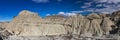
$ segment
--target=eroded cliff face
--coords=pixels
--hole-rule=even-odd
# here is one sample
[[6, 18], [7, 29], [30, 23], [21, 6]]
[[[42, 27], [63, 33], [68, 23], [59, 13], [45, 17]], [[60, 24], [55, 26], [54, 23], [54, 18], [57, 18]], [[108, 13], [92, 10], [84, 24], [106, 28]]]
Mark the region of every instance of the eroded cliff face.
[[39, 15], [37, 14], [36, 13], [25, 10], [24, 10], [20, 12], [18, 16], [17, 16], [7, 25], [6, 30], [7, 30], [11, 33], [18, 36], [39, 36], [52, 35], [56, 35], [65, 34], [66, 32], [66, 31], [63, 25], [57, 24], [54, 25], [54, 24], [41, 23], [44, 22], [42, 18], [41, 20], [41, 17], [37, 16]]
[[117, 12], [113, 12], [110, 16], [112, 16], [110, 18], [114, 23], [115, 25], [112, 26], [113, 31], [112, 29], [111, 34], [116, 34], [116, 33], [120, 35], [120, 11], [115, 11]]
[[[25, 10], [24, 10], [20, 12], [18, 16], [14, 17], [14, 18], [11, 22], [6, 25], [5, 30], [6, 30], [13, 35], [20, 36], [40, 36], [53, 35], [57, 35], [68, 34], [73, 35], [75, 34], [81, 36], [97, 36], [108, 35], [115, 30], [120, 31], [118, 30], [119, 28], [119, 23], [120, 25], [119, 20], [120, 16], [117, 15], [120, 14], [118, 10], [118, 12], [114, 12], [113, 14], [100, 14], [92, 13], [86, 16], [83, 16], [79, 14], [67, 17], [61, 16], [63, 15], [58, 15], [48, 16], [45, 18], [44, 19], [40, 17], [39, 16], [37, 13], [32, 12]], [[116, 31], [115, 35], [117, 33]]]
[[[87, 16], [77, 15], [71, 16], [71, 17], [67, 19], [66, 24], [67, 26], [68, 24], [68, 27], [72, 26], [71, 27], [71, 29], [70, 29], [72, 34], [76, 34], [84, 36], [85, 35], [89, 35], [90, 36], [95, 35], [102, 36], [104, 34], [109, 34], [109, 31], [113, 29], [111, 29], [112, 24], [113, 26], [114, 24], [110, 19], [106, 17], [107, 18], [103, 18], [99, 15], [95, 13], [93, 13]], [[69, 28], [68, 28], [68, 29], [69, 29]]]

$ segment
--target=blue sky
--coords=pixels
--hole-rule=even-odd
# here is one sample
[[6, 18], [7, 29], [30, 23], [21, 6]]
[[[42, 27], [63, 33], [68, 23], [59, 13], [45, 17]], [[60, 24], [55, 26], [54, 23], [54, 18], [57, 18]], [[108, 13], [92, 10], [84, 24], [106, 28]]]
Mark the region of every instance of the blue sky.
[[120, 0], [0, 0], [0, 21], [8, 21], [12, 19], [14, 17], [12, 16], [17, 16], [18, 15], [20, 11], [24, 10], [28, 10], [33, 12], [37, 12], [41, 17], [45, 17], [47, 15], [59, 14], [70, 15], [75, 15], [75, 13], [80, 13], [85, 15], [89, 13], [87, 12], [91, 12], [106, 13], [112, 13], [112, 12], [120, 9]]

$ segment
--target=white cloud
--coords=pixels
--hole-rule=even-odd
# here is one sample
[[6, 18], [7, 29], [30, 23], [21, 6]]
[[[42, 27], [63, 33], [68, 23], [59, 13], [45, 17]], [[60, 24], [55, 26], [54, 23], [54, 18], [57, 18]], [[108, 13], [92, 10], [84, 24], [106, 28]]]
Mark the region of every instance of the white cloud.
[[70, 16], [76, 15], [76, 13], [70, 12], [71, 13], [59, 12], [58, 15]]
[[[120, 0], [91, 0], [93, 1], [84, 3], [84, 5], [80, 7], [82, 8], [86, 9], [82, 11], [86, 11], [93, 12], [106, 13], [111, 13], [117, 10], [120, 10]], [[97, 5], [92, 5], [95, 4]], [[101, 7], [103, 8], [98, 8]]]
[[50, 14], [46, 14], [46, 16], [50, 16]]
[[104, 13], [111, 13], [115, 11], [120, 9], [120, 3], [119, 5], [120, 1], [120, 0], [102, 0], [98, 1], [102, 3], [101, 4], [97, 4], [106, 8], [96, 9], [95, 12]]
[[59, 12], [58, 15], [65, 15], [65, 12]]
[[[77, 14], [73, 12], [68, 12], [70, 13], [66, 12], [68, 13], [63, 12], [59, 12], [56, 14], [46, 14], [46, 16], [57, 15], [69, 16], [77, 15]], [[77, 11], [75, 12], [79, 12], [81, 11]]]
[[91, 2], [87, 2], [89, 3], [84, 3], [84, 6], [81, 6], [81, 8], [87, 8], [93, 5], [90, 5], [93, 3]]
[[102, 2], [107, 2], [109, 0], [94, 0], [94, 1], [104, 3]]
[[96, 2], [105, 3], [112, 3], [116, 4], [120, 2], [120, 0], [95, 0]]
[[85, 11], [83, 11], [72, 11], [72, 13], [81, 13]]
[[49, 2], [49, 0], [31, 0], [37, 3], [45, 3]]
[[66, 16], [70, 16], [77, 15], [76, 13], [66, 13]]
[[78, 14], [76, 13], [80, 13], [85, 11], [72, 11], [70, 12], [59, 12], [56, 14], [46, 14], [46, 16], [57, 15], [69, 16], [73, 16]]
[[[112, 8], [108, 7], [110, 8], [105, 8], [97, 9], [93, 8], [84, 10], [85, 11], [91, 12], [95, 12], [107, 14], [109, 13], [109, 14], [115, 11], [117, 11], [117, 9], [113, 8]], [[119, 9], [119, 8], [118, 7], [118, 9]]]

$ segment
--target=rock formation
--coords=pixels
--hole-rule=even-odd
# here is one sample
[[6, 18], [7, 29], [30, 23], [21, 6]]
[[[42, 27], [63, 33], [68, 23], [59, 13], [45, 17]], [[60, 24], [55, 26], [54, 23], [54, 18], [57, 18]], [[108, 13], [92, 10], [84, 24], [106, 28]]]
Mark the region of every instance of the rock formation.
[[36, 36], [49, 35], [56, 35], [65, 34], [66, 32], [64, 26], [57, 24], [56, 25], [50, 24], [42, 24], [42, 20], [44, 22], [41, 18], [42, 17], [37, 16], [39, 15], [37, 14], [36, 13], [25, 10], [24, 10], [20, 12], [18, 16], [17, 16], [7, 25], [6, 30], [7, 30], [11, 33], [18, 36]]
[[105, 19], [104, 17], [101, 25], [101, 29], [102, 29], [104, 34], [109, 34], [109, 30], [110, 32], [112, 30], [112, 26], [116, 24], [112, 23], [114, 22], [109, 19], [110, 18], [105, 17]]
[[117, 12], [113, 12], [110, 16], [111, 16], [111, 20], [113, 21], [115, 25], [113, 26], [117, 26], [112, 28], [112, 30], [113, 28], [112, 33], [116, 34], [114, 33], [118, 33], [120, 36], [120, 11], [115, 11]]
[[9, 22], [0, 22], [0, 40], [6, 39], [7, 38], [13, 34], [10, 33], [6, 30], [5, 29], [7, 25]]
[[48, 16], [44, 18], [38, 17], [40, 16], [36, 13], [25, 10], [24, 10], [20, 12], [18, 16], [14, 17], [14, 18], [11, 22], [6, 24], [5, 26], [5, 30], [6, 30], [13, 35], [18, 36], [40, 36], [53, 35], [57, 35], [68, 34], [73, 35], [86, 36], [90, 37], [91, 36], [99, 36], [108, 35], [113, 31], [117, 29], [118, 32], [120, 30], [118, 30], [120, 26], [119, 27], [120, 23], [120, 18], [119, 13], [120, 15], [119, 11], [115, 12], [112, 14], [100, 14], [92, 13], [86, 16], [82, 16], [81, 14], [74, 15], [66, 17], [65, 17], [61, 15], [56, 15]]
[[[68, 29], [68, 33], [69, 32], [73, 34], [84, 35], [82, 36], [86, 35], [90, 35], [89, 36], [95, 35], [102, 36], [103, 34], [107, 34], [106, 35], [110, 33], [108, 32], [112, 30], [112, 27], [110, 26], [115, 25], [113, 22], [114, 21], [111, 21], [109, 17], [102, 17], [99, 15], [95, 13], [93, 13], [87, 16], [77, 15], [72, 16], [67, 19], [65, 24]], [[88, 33], [90, 34], [85, 34]]]

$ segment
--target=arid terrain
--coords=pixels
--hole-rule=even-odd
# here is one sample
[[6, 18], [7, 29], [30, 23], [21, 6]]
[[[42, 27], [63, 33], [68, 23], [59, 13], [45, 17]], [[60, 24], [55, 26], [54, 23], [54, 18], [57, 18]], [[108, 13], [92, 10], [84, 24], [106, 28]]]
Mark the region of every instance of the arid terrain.
[[116, 11], [111, 14], [102, 14], [92, 13], [86, 16], [83, 16], [79, 13], [76, 14], [78, 15], [66, 16], [68, 17], [61, 15], [57, 15], [47, 16], [44, 18], [41, 17], [36, 13], [30, 11], [24, 10], [22, 11], [18, 14], [18, 15], [14, 17], [12, 21], [8, 22], [1, 22], [0, 25], [0, 35], [2, 39], [7, 40], [120, 40], [120, 35], [119, 37], [120, 33], [120, 11]]

